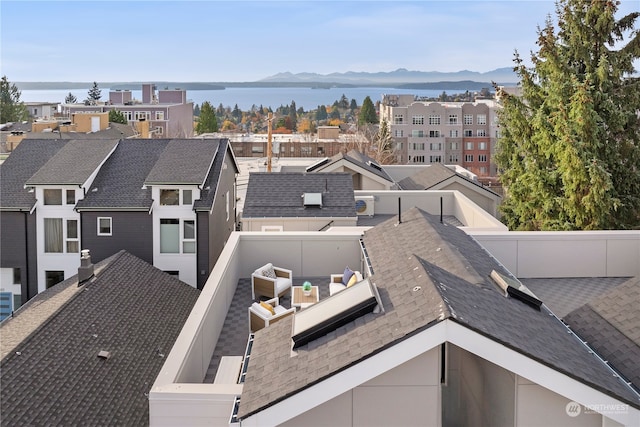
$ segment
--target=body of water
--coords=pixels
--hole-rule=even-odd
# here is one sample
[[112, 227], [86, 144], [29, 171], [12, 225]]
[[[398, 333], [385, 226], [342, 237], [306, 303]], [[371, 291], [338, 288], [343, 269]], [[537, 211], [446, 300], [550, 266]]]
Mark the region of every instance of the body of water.
[[[220, 104], [233, 108], [237, 104], [240, 109], [245, 111], [250, 109], [253, 105], [257, 106], [270, 107], [274, 110], [282, 105], [290, 105], [294, 100], [297, 108], [302, 107], [305, 111], [314, 110], [320, 105], [330, 105], [341, 98], [343, 94], [350, 100], [355, 99], [359, 107], [368, 95], [374, 103], [382, 100], [383, 94], [409, 94], [424, 97], [438, 97], [444, 90], [420, 90], [366, 87], [321, 89], [301, 88], [241, 88], [234, 87], [221, 90], [187, 90], [187, 99], [201, 106], [204, 101], [209, 101], [215, 108]], [[89, 87], [85, 89], [33, 90], [22, 90], [20, 99], [24, 102], [46, 102], [63, 103], [66, 96], [71, 92], [80, 102], [87, 98]], [[101, 88], [103, 101], [108, 100], [109, 96], [109, 88]], [[136, 99], [141, 100], [141, 90], [132, 90], [132, 96]], [[447, 90], [447, 94], [464, 93], [465, 89], [459, 90]]]

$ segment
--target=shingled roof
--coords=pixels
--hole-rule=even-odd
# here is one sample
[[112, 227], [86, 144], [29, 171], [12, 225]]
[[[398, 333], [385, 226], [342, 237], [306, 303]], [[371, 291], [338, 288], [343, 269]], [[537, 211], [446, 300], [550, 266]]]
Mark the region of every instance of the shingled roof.
[[25, 188], [25, 182], [34, 174], [52, 157], [63, 147], [70, 141], [66, 140], [46, 140], [35, 139], [31, 140], [23, 140], [0, 166], [0, 210], [29, 210], [35, 205], [35, 193]]
[[[282, 217], [294, 218], [299, 217], [356, 217], [354, 193], [351, 175], [347, 173], [305, 173], [291, 172], [276, 173], [259, 172], [250, 174], [244, 204], [243, 217], [249, 218]], [[305, 207], [302, 196], [306, 193], [322, 193], [322, 207]]]
[[215, 198], [217, 190], [224, 166], [229, 157], [233, 166], [237, 170], [234, 172], [238, 173], [239, 169], [229, 143], [229, 139], [220, 139], [218, 150], [217, 150], [213, 164], [206, 180], [201, 190], [199, 199], [194, 202], [194, 210], [209, 210], [212, 208]]
[[83, 185], [89, 178], [109, 156], [118, 144], [118, 140], [98, 140], [76, 139], [70, 141], [50, 158], [36, 173], [27, 180], [25, 184], [29, 186], [54, 184], [57, 185]]
[[564, 320], [579, 336], [590, 344], [603, 358], [632, 383], [636, 390], [640, 391], [640, 278], [632, 278], [601, 296], [568, 314]]
[[167, 146], [145, 180], [144, 185], [180, 184], [195, 185], [203, 185], [208, 175], [220, 143], [220, 139], [171, 139]]
[[455, 227], [439, 223], [436, 218], [416, 208], [402, 214], [402, 223], [398, 224], [396, 217], [366, 231], [363, 238], [374, 272], [370, 279], [377, 285], [385, 312], [367, 314], [329, 334], [299, 348], [294, 358], [291, 353], [291, 331], [293, 318], [289, 317], [256, 333], [238, 414], [241, 419], [256, 413], [338, 373], [412, 336], [446, 320], [450, 320], [572, 378], [637, 407], [640, 403], [636, 394], [618, 378], [614, 377], [609, 369], [543, 305], [540, 311], [520, 301], [504, 295], [488, 276], [494, 270], [513, 279], [512, 275], [471, 237]]
[[440, 163], [434, 163], [424, 168], [414, 174], [402, 180], [398, 183], [402, 190], [426, 190], [431, 189], [440, 184], [455, 177], [463, 180], [494, 195], [499, 197], [499, 195], [491, 190], [448, 167]]
[[349, 151], [346, 153], [340, 152], [331, 157], [327, 162], [319, 163], [317, 165], [313, 165], [307, 168], [307, 172], [327, 172], [332, 170], [332, 166], [343, 160], [350, 163], [392, 183], [394, 182], [393, 180], [378, 164], [374, 159], [354, 149]]
[[84, 199], [77, 203], [78, 209], [85, 210], [94, 209], [125, 208], [129, 209], [136, 208], [147, 210], [152, 207], [151, 188], [143, 188], [143, 184], [147, 176], [170, 141], [166, 139], [128, 139], [120, 142], [115, 152], [100, 170]]
[[[199, 295], [199, 291], [126, 252], [122, 251], [95, 265], [95, 276], [79, 287], [76, 275], [36, 296], [0, 325], [2, 356], [0, 366], [2, 425], [148, 425], [149, 420], [147, 395], [165, 359]], [[100, 351], [110, 352], [110, 358], [97, 357]]]

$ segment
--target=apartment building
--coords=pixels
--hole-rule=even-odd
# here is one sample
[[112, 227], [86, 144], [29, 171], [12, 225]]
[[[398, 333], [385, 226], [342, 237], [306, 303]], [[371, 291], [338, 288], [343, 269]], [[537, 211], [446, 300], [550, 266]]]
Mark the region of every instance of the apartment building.
[[413, 95], [384, 95], [380, 108], [380, 119], [388, 122], [396, 147], [398, 164], [421, 164], [444, 163], [462, 166], [479, 176], [496, 176], [496, 167], [491, 158], [497, 135], [497, 119], [496, 112], [497, 104], [491, 100], [479, 100], [475, 102], [433, 102], [416, 100]]
[[77, 114], [103, 113], [112, 110], [117, 110], [122, 112], [127, 120], [131, 124], [142, 133], [149, 133], [143, 137], [160, 138], [187, 138], [193, 136], [193, 102], [187, 100], [186, 90], [165, 88], [157, 91], [154, 84], [142, 84], [142, 100], [133, 99], [132, 92], [128, 90], [113, 90], [109, 92], [109, 101], [95, 105], [86, 105], [82, 103], [65, 104], [61, 106], [63, 116], [71, 118]]

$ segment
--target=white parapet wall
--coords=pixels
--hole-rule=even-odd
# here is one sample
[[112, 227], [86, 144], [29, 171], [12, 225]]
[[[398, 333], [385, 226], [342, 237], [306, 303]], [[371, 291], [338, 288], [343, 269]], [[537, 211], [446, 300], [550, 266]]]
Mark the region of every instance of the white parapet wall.
[[640, 231], [585, 231], [551, 232], [542, 231], [534, 232], [497, 232], [474, 230], [465, 230], [471, 235], [510, 271], [519, 278], [616, 277], [625, 277], [640, 276]]

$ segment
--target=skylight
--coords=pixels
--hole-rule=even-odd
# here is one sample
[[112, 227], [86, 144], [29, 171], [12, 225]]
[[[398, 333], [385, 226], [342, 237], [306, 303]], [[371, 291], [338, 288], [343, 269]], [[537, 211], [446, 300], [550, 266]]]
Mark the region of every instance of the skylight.
[[505, 292], [505, 296], [510, 296], [523, 302], [540, 311], [540, 306], [542, 305], [542, 301], [537, 298], [534, 293], [530, 290], [518, 280], [500, 273], [493, 269], [490, 276], [499, 287]]
[[322, 193], [304, 193], [303, 196], [303, 202], [305, 207], [309, 207], [313, 206], [322, 208]]

